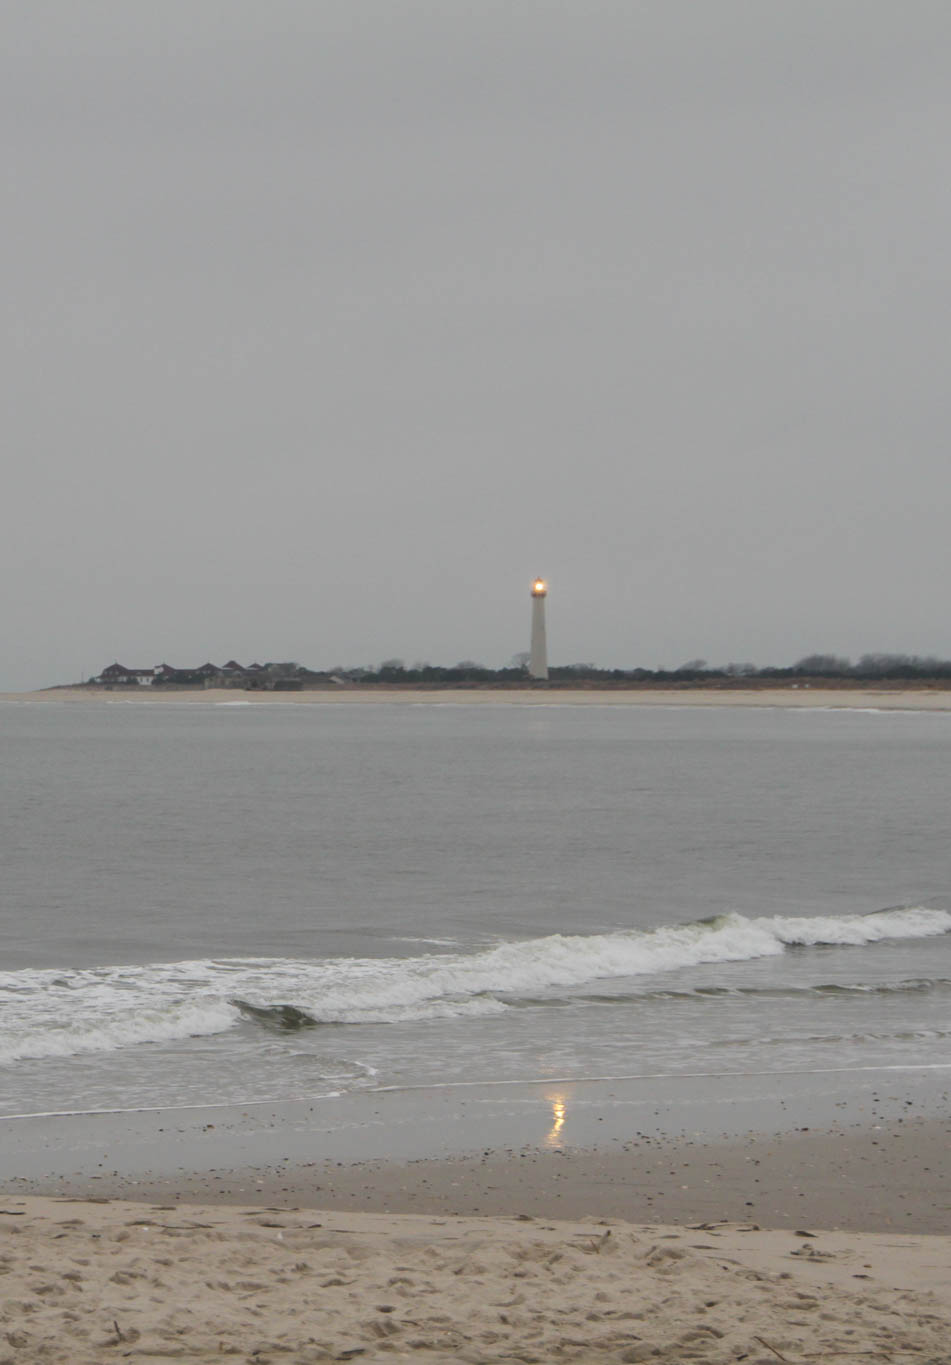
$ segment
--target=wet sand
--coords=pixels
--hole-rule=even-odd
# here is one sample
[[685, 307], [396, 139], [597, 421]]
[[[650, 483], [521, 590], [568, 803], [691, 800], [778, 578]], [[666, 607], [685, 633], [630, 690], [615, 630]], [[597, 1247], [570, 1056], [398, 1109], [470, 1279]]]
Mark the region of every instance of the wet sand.
[[[764, 1227], [794, 1229], [805, 1224], [832, 1230], [909, 1232], [951, 1236], [951, 1178], [947, 1166], [951, 1120], [911, 1119], [878, 1125], [749, 1135], [718, 1141], [639, 1134], [625, 1143], [593, 1148], [486, 1148], [477, 1154], [403, 1160], [289, 1160], [280, 1151], [288, 1144], [279, 1130], [272, 1134], [270, 1157], [253, 1166], [228, 1165], [228, 1149], [216, 1147], [215, 1124], [206, 1125], [206, 1169], [139, 1167], [127, 1172], [113, 1167], [107, 1150], [96, 1174], [64, 1171], [34, 1176], [13, 1175], [9, 1161], [2, 1187], [7, 1197], [41, 1194], [82, 1199], [89, 1196], [166, 1202], [223, 1203], [448, 1216], [501, 1216], [518, 1211], [535, 1217], [618, 1217], [630, 1222], [756, 1221]], [[118, 1118], [100, 1123], [101, 1148], [110, 1148]]]
[[[104, 1112], [0, 1115], [0, 1187], [23, 1193], [103, 1193], [126, 1198], [148, 1190], [150, 1197], [273, 1199], [285, 1192], [309, 1204], [340, 1194], [341, 1207], [486, 1213], [506, 1211], [516, 1195], [534, 1201], [527, 1212], [618, 1213], [629, 1219], [695, 1220], [709, 1216], [745, 1218], [765, 1192], [786, 1191], [779, 1166], [759, 1180], [746, 1160], [750, 1143], [768, 1144], [756, 1158], [781, 1147], [792, 1167], [803, 1168], [789, 1209], [771, 1203], [761, 1214], [777, 1227], [803, 1216], [841, 1227], [896, 1227], [914, 1206], [916, 1231], [951, 1231], [946, 1210], [933, 1222], [923, 1220], [927, 1206], [951, 1204], [941, 1193], [951, 1100], [947, 1067], [657, 1076], [370, 1089], [334, 1096]], [[857, 1222], [856, 1194], [868, 1189], [889, 1192], [888, 1221]], [[699, 1176], [674, 1180], [672, 1172], [702, 1162], [710, 1167]], [[657, 1167], [656, 1152], [680, 1152], [666, 1172]], [[728, 1202], [718, 1212], [705, 1202], [711, 1189]], [[861, 1161], [844, 1155], [863, 1142]], [[907, 1178], [892, 1166], [900, 1152]], [[844, 1200], [828, 1203], [840, 1186]], [[490, 1180], [485, 1163], [499, 1169]], [[837, 1171], [831, 1186], [823, 1173]]]

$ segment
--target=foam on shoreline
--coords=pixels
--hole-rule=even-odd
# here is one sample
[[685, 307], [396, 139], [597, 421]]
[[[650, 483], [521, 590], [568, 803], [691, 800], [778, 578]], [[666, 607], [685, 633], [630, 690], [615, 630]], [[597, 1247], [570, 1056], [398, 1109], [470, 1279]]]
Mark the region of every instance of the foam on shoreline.
[[[226, 1032], [244, 1021], [287, 1030], [332, 1023], [402, 1023], [407, 1021], [505, 1014], [526, 993], [576, 989], [626, 977], [640, 978], [700, 964], [751, 961], [784, 954], [790, 947], [846, 946], [940, 936], [951, 932], [951, 912], [922, 906], [908, 906], [862, 914], [798, 917], [723, 914], [691, 923], [590, 935], [556, 934], [499, 944], [470, 954], [446, 953], [394, 959], [336, 959], [321, 962], [276, 958], [205, 960], [82, 969], [28, 968], [0, 973], [6, 1036], [0, 1044], [0, 1065], [28, 1058], [67, 1057]], [[917, 979], [888, 988], [920, 990], [924, 984]]]

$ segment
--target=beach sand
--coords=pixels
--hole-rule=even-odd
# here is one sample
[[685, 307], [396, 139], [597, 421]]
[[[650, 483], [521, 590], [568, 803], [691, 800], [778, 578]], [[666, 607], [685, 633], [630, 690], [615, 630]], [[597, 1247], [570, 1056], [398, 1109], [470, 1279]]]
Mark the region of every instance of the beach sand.
[[111, 1359], [210, 1360], [232, 1355], [250, 1363], [405, 1359], [432, 1362], [707, 1362], [712, 1365], [844, 1360], [946, 1362], [951, 1358], [951, 1239], [941, 1237], [761, 1230], [750, 1225], [634, 1226], [619, 1221], [383, 1215], [197, 1205], [163, 1205], [15, 1198], [1, 1210], [0, 1361], [99, 1363]]
[[753, 1136], [719, 1143], [645, 1138], [616, 1149], [498, 1151], [440, 1160], [315, 1163], [120, 1179], [111, 1176], [60, 1182], [55, 1195], [29, 1192], [43, 1182], [7, 1181], [0, 1208], [0, 1362], [99, 1362], [110, 1359], [205, 1360], [231, 1354], [256, 1365], [334, 1360], [703, 1362], [914, 1361], [936, 1365], [951, 1360], [951, 1227], [945, 1172], [948, 1120], [909, 1120], [866, 1127]]
[[416, 704], [549, 706], [553, 705], [632, 706], [723, 706], [928, 711], [951, 711], [951, 690], [939, 687], [906, 688], [902, 686], [823, 688], [813, 686], [765, 688], [566, 688], [426, 688], [384, 686], [364, 688], [350, 686], [297, 692], [247, 692], [235, 689], [153, 689], [149, 687], [119, 689], [60, 687], [25, 693], [0, 693], [0, 701], [103, 704], [174, 703], [248, 705]]

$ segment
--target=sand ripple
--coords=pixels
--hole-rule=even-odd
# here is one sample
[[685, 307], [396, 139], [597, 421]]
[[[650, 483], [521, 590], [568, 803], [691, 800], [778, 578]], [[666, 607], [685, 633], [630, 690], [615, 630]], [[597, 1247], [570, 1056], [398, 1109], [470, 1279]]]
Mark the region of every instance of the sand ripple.
[[406, 1359], [434, 1362], [704, 1362], [720, 1365], [855, 1359], [946, 1363], [951, 1322], [951, 1238], [763, 1232], [722, 1225], [687, 1229], [638, 1228], [622, 1223], [341, 1214], [24, 1199], [10, 1201], [0, 1216], [0, 1363], [200, 1360], [235, 1356], [254, 1365]]

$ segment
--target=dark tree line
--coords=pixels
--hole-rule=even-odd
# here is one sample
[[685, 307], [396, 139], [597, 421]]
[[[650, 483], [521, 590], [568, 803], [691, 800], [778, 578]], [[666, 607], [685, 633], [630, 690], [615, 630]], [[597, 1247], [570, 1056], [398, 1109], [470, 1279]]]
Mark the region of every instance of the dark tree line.
[[[549, 667], [549, 681], [556, 683], [585, 682], [613, 684], [634, 683], [689, 684], [725, 682], [741, 679], [782, 682], [803, 679], [877, 681], [951, 680], [951, 660], [904, 654], [876, 653], [862, 655], [857, 661], [830, 654], [810, 654], [787, 667], [759, 666], [744, 661], [710, 667], [704, 659], [694, 659], [674, 669], [658, 668], [606, 669], [591, 662]], [[401, 659], [389, 659], [377, 666], [332, 670], [336, 676], [359, 683], [446, 685], [463, 683], [511, 685], [530, 681], [524, 657], [520, 655], [508, 666], [496, 670], [467, 659], [449, 667], [425, 663], [405, 664]]]

